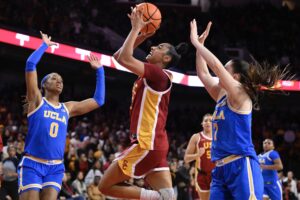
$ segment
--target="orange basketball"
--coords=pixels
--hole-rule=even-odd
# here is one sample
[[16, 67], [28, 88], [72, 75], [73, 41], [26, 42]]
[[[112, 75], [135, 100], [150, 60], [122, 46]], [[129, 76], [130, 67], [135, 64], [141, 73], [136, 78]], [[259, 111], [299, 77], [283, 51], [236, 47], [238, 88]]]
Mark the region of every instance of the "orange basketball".
[[151, 22], [144, 27], [141, 31], [143, 33], [152, 33], [156, 31], [160, 26], [161, 22], [161, 13], [159, 9], [153, 4], [149, 3], [142, 3], [137, 5], [137, 9], [142, 9], [143, 7], [143, 20], [146, 21], [151, 20]]

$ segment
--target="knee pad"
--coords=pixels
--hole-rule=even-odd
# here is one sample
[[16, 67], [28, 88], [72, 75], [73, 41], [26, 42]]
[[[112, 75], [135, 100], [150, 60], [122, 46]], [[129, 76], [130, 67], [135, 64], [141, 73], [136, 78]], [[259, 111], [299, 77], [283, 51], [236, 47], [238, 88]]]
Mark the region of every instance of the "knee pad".
[[164, 188], [159, 190], [160, 196], [161, 194], [160, 200], [173, 200], [174, 198], [174, 192], [173, 188]]

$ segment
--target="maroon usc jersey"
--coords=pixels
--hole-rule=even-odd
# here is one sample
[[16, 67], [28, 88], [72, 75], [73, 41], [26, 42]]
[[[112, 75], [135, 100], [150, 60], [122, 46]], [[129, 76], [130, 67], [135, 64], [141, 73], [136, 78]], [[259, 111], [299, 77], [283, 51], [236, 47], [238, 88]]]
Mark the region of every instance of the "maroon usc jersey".
[[131, 141], [137, 141], [142, 149], [153, 150], [165, 150], [169, 148], [168, 140], [165, 128], [168, 112], [168, 108], [170, 96], [171, 86], [172, 88], [171, 75], [167, 72], [154, 64], [145, 63], [145, 72], [143, 77], [139, 77], [135, 82], [132, 91], [132, 102], [130, 108], [130, 123]]

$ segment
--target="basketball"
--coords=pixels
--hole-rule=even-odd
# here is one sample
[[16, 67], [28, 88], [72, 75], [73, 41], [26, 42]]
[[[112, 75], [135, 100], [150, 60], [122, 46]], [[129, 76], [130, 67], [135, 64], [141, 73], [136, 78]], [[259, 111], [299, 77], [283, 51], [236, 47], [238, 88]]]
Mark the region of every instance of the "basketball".
[[137, 9], [139, 9], [139, 10], [143, 8], [143, 20], [146, 21], [151, 20], [151, 22], [144, 27], [141, 31], [141, 32], [145, 34], [154, 32], [160, 27], [161, 21], [161, 13], [159, 9], [153, 4], [149, 3], [142, 3], [137, 5]]

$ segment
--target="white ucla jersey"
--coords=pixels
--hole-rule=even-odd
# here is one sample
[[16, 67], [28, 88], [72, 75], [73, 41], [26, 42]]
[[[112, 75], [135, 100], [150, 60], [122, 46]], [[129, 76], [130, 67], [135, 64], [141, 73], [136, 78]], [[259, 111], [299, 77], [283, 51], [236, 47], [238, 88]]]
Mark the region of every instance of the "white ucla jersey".
[[67, 130], [69, 115], [68, 111], [65, 105], [61, 103], [57, 106], [53, 105], [44, 98], [43, 98], [39, 106], [32, 112], [28, 114], [28, 131], [25, 142], [25, 153], [40, 158], [48, 160], [54, 160], [63, 159]]

